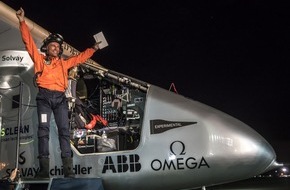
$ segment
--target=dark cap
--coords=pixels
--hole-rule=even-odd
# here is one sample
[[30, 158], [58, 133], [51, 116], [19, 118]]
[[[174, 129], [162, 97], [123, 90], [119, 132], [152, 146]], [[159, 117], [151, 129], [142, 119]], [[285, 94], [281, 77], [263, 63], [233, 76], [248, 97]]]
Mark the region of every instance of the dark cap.
[[[62, 36], [59, 34], [55, 33], [51, 33], [45, 40], [44, 38], [43, 45], [41, 47], [41, 52], [46, 52], [47, 50], [47, 45], [52, 42], [56, 42], [59, 43], [60, 47], [62, 46], [64, 40]], [[62, 48], [61, 49], [62, 51]]]

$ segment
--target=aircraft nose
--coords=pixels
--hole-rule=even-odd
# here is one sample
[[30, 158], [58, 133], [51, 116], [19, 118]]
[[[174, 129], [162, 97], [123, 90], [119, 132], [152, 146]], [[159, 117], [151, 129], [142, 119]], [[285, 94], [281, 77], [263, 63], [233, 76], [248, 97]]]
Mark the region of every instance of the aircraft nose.
[[247, 174], [250, 177], [260, 174], [266, 171], [275, 166], [276, 158], [276, 154], [274, 150], [270, 144], [259, 134], [252, 128], [245, 124], [233, 118], [229, 120], [227, 118], [226, 122], [221, 122], [216, 120], [214, 123], [215, 127], [210, 128], [211, 132], [210, 138], [212, 143], [211, 151], [215, 152], [214, 155], [220, 155], [220, 162], [227, 163], [228, 167], [233, 168], [240, 174], [243, 175]]
[[241, 152], [237, 155], [241, 158], [245, 158], [244, 164], [246, 168], [247, 167], [253, 167], [256, 169], [252, 172], [256, 172], [256, 174], [262, 173], [266, 171], [273, 163], [276, 159], [276, 154], [274, 150], [270, 144], [261, 136], [253, 131], [251, 132], [253, 136], [248, 136], [246, 137], [242, 135], [238, 143], [239, 147], [238, 150]]

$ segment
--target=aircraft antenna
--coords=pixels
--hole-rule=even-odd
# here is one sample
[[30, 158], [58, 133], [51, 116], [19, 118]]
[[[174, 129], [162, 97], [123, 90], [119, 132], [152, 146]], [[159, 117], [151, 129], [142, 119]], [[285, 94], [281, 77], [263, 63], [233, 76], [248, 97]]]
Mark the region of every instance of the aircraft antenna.
[[172, 82], [170, 86], [169, 91], [172, 91], [173, 88], [173, 93], [174, 91], [177, 95], [178, 93], [175, 86], [173, 82]]

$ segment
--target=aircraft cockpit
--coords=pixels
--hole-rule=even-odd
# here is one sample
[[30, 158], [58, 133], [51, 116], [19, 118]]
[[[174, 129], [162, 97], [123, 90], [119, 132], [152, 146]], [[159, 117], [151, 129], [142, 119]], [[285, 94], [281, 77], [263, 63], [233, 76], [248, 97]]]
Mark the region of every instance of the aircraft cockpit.
[[119, 77], [106, 77], [113, 75], [101, 75], [81, 65], [80, 66], [73, 68], [69, 71], [69, 87], [66, 94], [68, 98], [71, 133], [71, 141], [77, 150], [82, 154], [102, 152], [128, 150], [134, 149], [138, 146], [139, 142], [146, 97], [146, 91], [137, 88], [125, 82], [120, 82]]

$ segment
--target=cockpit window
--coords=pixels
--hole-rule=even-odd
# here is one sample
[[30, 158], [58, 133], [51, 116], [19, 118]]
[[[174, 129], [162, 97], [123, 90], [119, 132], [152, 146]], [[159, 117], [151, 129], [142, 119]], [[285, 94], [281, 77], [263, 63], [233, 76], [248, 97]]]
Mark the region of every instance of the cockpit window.
[[70, 119], [72, 131], [72, 141], [77, 150], [82, 154], [91, 153], [114, 151], [135, 149], [138, 146], [140, 138], [140, 132], [142, 123], [146, 93], [140, 90], [107, 78], [95, 76], [93, 74], [83, 73], [79, 73], [77, 79], [70, 79], [69, 84], [72, 86], [68, 89], [75, 89], [75, 92], [67, 93], [75, 96], [73, 97], [68, 97], [70, 110]]

